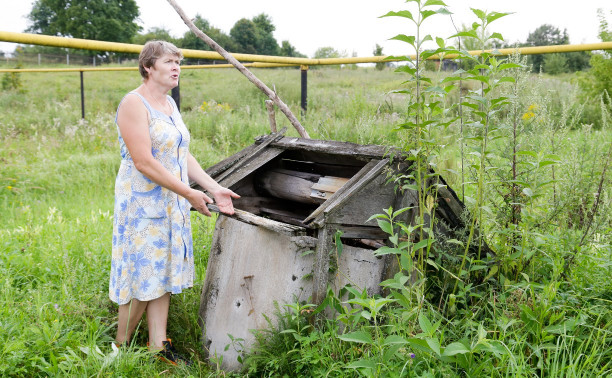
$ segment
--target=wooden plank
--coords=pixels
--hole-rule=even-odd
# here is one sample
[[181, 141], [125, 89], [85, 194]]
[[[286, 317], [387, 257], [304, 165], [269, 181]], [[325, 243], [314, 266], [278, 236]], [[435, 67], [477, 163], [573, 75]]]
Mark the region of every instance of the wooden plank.
[[370, 226], [348, 225], [334, 224], [334, 227], [342, 231], [343, 232], [341, 237], [344, 239], [358, 239], [385, 240], [389, 235], [383, 231], [377, 226]]
[[218, 207], [213, 204], [208, 204], [207, 206], [210, 211], [219, 213], [224, 216], [239, 220], [245, 223], [257, 226], [282, 234], [292, 236], [305, 235], [307, 229], [294, 225], [290, 225], [254, 215], [248, 212], [236, 209], [234, 215], [228, 215], [220, 213]]
[[371, 160], [361, 169], [353, 176], [349, 180], [349, 181], [333, 194], [331, 198], [320, 206], [307, 217], [304, 221], [307, 224], [311, 222], [325, 211], [326, 208], [331, 205], [334, 199], [344, 195], [344, 193], [355, 185], [359, 184], [361, 178], [365, 176], [368, 172], [378, 164], [379, 160]]
[[332, 229], [330, 225], [327, 225], [319, 230], [317, 246], [315, 251], [313, 271], [313, 281], [312, 304], [319, 305], [323, 301], [326, 295], [329, 282], [329, 271], [331, 251], [334, 247], [334, 236], [335, 230]]
[[394, 152], [399, 157], [398, 150], [392, 147], [376, 145], [363, 145], [347, 142], [309, 139], [290, 137], [286, 137], [272, 143], [273, 146], [290, 150], [305, 150], [319, 152], [332, 153], [338, 155], [345, 155], [370, 159], [381, 159], [388, 155], [390, 152]]
[[268, 170], [260, 174], [255, 178], [256, 184], [258, 189], [274, 197], [302, 203], [315, 204], [322, 203], [325, 199], [311, 198], [311, 189], [313, 182], [303, 178], [287, 173], [289, 171], [280, 172], [276, 170]]
[[264, 215], [273, 220], [289, 224], [306, 228], [311, 228], [302, 222], [303, 217], [297, 217], [296, 214], [292, 214], [280, 211], [279, 212], [277, 209], [263, 208], [259, 211], [262, 216]]
[[351, 177], [358, 173], [359, 171], [370, 159], [360, 160], [353, 157], [347, 156], [334, 155], [329, 153], [318, 153], [298, 150], [286, 151], [280, 164], [280, 168], [282, 168], [304, 172], [310, 172], [324, 176]]
[[235, 154], [217, 163], [210, 167], [204, 170], [214, 179], [220, 174], [232, 166], [239, 161], [252, 154], [252, 152], [256, 149], [257, 145], [253, 144], [248, 146], [242, 150]]
[[280, 173], [282, 173], [288, 175], [302, 178], [309, 181], [316, 182], [320, 179], [321, 175], [319, 174], [307, 172], [303, 172], [298, 170], [294, 170], [281, 168], [275, 168], [273, 171]]
[[259, 168], [273, 159], [282, 153], [282, 149], [268, 147], [253, 158], [241, 164], [237, 169], [233, 169], [226, 171], [226, 175], [218, 181], [219, 184], [228, 188], [237, 183], [248, 175], [254, 173]]
[[311, 188], [319, 191], [330, 192], [334, 193], [350, 179], [346, 178], [327, 176], [322, 176]]
[[380, 160], [372, 160], [362, 168], [358, 174], [354, 176], [343, 186], [328, 200], [311, 214], [304, 222], [307, 224], [312, 222], [318, 226], [321, 227], [325, 220], [324, 216], [339, 208], [347, 201], [352, 199], [351, 197], [360, 190], [381, 174], [383, 170], [389, 163], [389, 159], [387, 158]]
[[256, 147], [249, 151], [248, 155], [243, 156], [243, 157], [235, 162], [223, 172], [218, 175], [214, 176], [215, 181], [220, 182], [233, 173], [233, 172], [242, 167], [250, 161], [256, 158], [257, 156], [268, 148], [270, 144], [279, 139], [282, 138], [287, 129], [285, 126], [279, 133], [275, 134], [271, 134], [261, 142]]
[[388, 208], [394, 206], [395, 200], [398, 196], [395, 192], [393, 183], [387, 183], [387, 179], [386, 174], [381, 174], [376, 177], [357, 191], [351, 194], [351, 198], [333, 211], [325, 212], [325, 221], [334, 223], [358, 225], [376, 225], [376, 220], [371, 220], [368, 224], [368, 220], [372, 215], [381, 213]]

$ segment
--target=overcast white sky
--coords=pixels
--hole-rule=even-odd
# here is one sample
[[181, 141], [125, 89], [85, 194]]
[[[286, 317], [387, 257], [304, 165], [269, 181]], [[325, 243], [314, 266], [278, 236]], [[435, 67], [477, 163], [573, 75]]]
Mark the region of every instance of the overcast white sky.
[[[276, 29], [274, 35], [278, 42], [288, 40], [298, 51], [311, 57], [318, 48], [328, 45], [351, 56], [354, 51], [358, 56], [372, 56], [376, 44], [383, 46], [383, 54], [409, 54], [405, 43], [387, 40], [400, 33], [414, 35], [415, 29], [408, 21], [396, 17], [378, 18], [389, 11], [414, 10], [414, 4], [398, 0], [313, 0], [300, 2], [283, 0], [227, 0], [217, 1], [195, 0], [175, 0], [190, 17], [199, 14], [214, 26], [228, 33], [236, 21], [242, 18], [251, 18], [261, 13], [269, 14]], [[529, 33], [546, 23], [568, 31], [571, 43], [599, 43], [597, 9], [602, 7], [612, 24], [612, 0], [559, 1], [555, 0], [445, 0], [457, 26], [477, 21], [470, 8], [501, 12], [515, 12], [491, 24], [491, 31], [500, 32], [508, 42], [525, 41]], [[139, 22], [145, 31], [153, 27], [162, 27], [168, 29], [174, 37], [182, 36], [188, 29], [167, 0], [137, 0], [141, 13]], [[33, 0], [0, 0], [0, 31], [21, 32], [28, 26], [26, 17], [32, 6]], [[428, 27], [426, 31], [434, 36], [447, 37], [454, 33], [449, 17], [437, 15], [426, 21]], [[13, 51], [16, 44], [0, 43], [0, 50]]]

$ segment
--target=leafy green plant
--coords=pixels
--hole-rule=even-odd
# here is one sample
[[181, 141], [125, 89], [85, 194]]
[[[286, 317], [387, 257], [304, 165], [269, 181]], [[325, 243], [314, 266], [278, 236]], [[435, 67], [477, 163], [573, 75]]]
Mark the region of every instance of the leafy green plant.
[[[2, 90], [7, 91], [13, 90], [17, 91], [21, 93], [26, 93], [21, 79], [20, 73], [16, 72], [6, 72], [2, 78]], [[22, 64], [18, 64], [14, 67], [17, 69], [23, 68]]]

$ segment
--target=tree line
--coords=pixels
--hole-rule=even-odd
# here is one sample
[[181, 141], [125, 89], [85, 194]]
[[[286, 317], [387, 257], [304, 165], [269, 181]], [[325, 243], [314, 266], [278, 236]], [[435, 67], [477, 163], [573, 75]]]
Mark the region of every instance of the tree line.
[[[158, 39], [167, 40], [181, 48], [212, 51], [212, 49], [189, 31], [179, 38], [174, 38], [166, 28], [154, 27], [144, 32], [137, 22], [140, 12], [139, 8], [135, 0], [73, 0], [69, 2], [53, 0], [35, 0], [28, 15], [29, 25], [25, 32], [39, 34], [124, 43], [144, 44], [147, 40]], [[250, 19], [242, 18], [235, 23], [228, 34], [213, 26], [198, 14], [193, 21], [196, 26], [228, 51], [239, 53], [294, 57], [307, 57], [295, 48], [289, 41], [285, 40], [279, 44], [272, 34], [276, 29], [269, 15], [262, 13]], [[66, 52], [66, 49], [41, 46], [25, 46], [22, 51], [29, 53], [51, 53]], [[107, 52], [74, 50], [72, 54], [98, 55], [102, 60], [111, 60], [122, 55]]]
[[[154, 27], [145, 32], [136, 22], [141, 12], [135, 0], [72, 0], [68, 2], [55, 0], [35, 0], [28, 16], [31, 25], [24, 31], [31, 33], [115, 42], [142, 44], [149, 40], [156, 39], [168, 40], [181, 48], [211, 51], [211, 48], [189, 31], [181, 37], [174, 38], [166, 28]], [[307, 57], [295, 48], [288, 40], [284, 40], [279, 44], [273, 35], [275, 28], [271, 18], [264, 12], [250, 19], [242, 18], [235, 23], [228, 34], [213, 25], [198, 14], [193, 21], [196, 26], [228, 51], [238, 53], [293, 57]], [[529, 55], [528, 60], [534, 72], [541, 72], [555, 74], [585, 70], [590, 67], [591, 52], [576, 52], [539, 55]], [[567, 31], [549, 24], [543, 24], [529, 34], [525, 42], [490, 47], [514, 47], [560, 45], [570, 43]], [[25, 46], [19, 50], [28, 53], [70, 53], [76, 55], [94, 55], [103, 61], [114, 61], [125, 58], [127, 54], [77, 50], [38, 46]], [[312, 58], [334, 58], [349, 56], [346, 52], [326, 46], [318, 49]], [[461, 42], [465, 50], [479, 50], [483, 46], [470, 46], [470, 38], [462, 38]], [[373, 55], [378, 56], [385, 55], [381, 46], [377, 44], [373, 50]], [[599, 9], [598, 14], [601, 22], [606, 22], [603, 12]], [[383, 69], [386, 65], [383, 63], [375, 65], [377, 69]], [[471, 28], [463, 26], [464, 31]]]

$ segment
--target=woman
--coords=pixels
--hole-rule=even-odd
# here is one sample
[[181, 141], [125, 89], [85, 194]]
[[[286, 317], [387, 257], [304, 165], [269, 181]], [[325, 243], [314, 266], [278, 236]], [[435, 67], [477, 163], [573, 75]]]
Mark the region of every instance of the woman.
[[190, 137], [174, 101], [166, 93], [179, 83], [181, 51], [169, 42], [151, 41], [146, 43], [139, 57], [139, 70], [144, 83], [125, 96], [119, 105], [116, 118], [122, 159], [116, 181], [111, 275], [109, 292], [111, 300], [119, 304], [118, 327], [115, 343], [120, 345], [130, 339], [145, 310], [147, 314], [149, 347], [174, 364], [180, 358], [174, 352], [166, 333], [170, 295], [179, 293], [184, 289], [193, 286], [194, 270], [193, 251], [189, 216], [191, 206], [204, 215], [211, 216], [206, 204], [214, 202], [201, 191], [190, 188], [189, 180], [198, 184], [211, 194], [220, 210], [227, 214], [234, 214], [232, 198], [240, 198], [237, 194], [215, 182], [200, 166], [188, 150]]

